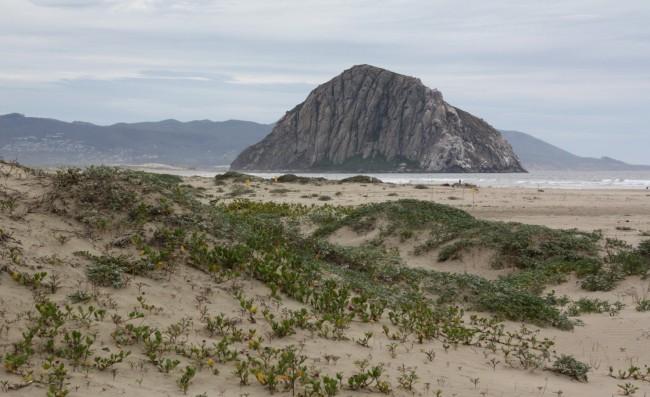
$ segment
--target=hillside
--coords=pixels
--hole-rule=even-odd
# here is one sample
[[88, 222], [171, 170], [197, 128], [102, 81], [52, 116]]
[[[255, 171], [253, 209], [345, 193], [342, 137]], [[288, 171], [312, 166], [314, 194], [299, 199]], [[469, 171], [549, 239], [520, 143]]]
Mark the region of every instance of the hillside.
[[313, 90], [303, 102], [285, 114], [276, 124], [272, 132], [260, 142], [247, 148], [231, 164], [232, 169], [276, 171], [280, 170], [364, 172], [396, 171], [411, 172], [524, 172], [512, 149], [499, 132], [484, 121], [445, 102], [440, 91], [425, 87], [419, 79], [368, 65], [356, 65]]
[[565, 170], [574, 171], [622, 170], [620, 171], [633, 170], [650, 170], [650, 166], [644, 165], [633, 165], [614, 159], [607, 157], [597, 158], [581, 157], [559, 148], [544, 141], [525, 133], [516, 131], [501, 130], [501, 132], [510, 144], [524, 166], [529, 170], [556, 170], [561, 171]]
[[271, 130], [271, 126], [245, 121], [232, 120], [221, 122], [215, 122], [207, 120], [184, 122], [173, 120], [143, 123], [122, 123], [106, 126], [100, 126], [84, 122], [74, 122], [70, 123], [52, 119], [28, 117], [18, 114], [0, 115], [0, 156], [8, 160], [17, 160], [25, 164], [40, 165], [132, 164], [157, 163], [190, 167], [209, 167], [229, 164], [240, 151], [252, 142], [260, 139]]

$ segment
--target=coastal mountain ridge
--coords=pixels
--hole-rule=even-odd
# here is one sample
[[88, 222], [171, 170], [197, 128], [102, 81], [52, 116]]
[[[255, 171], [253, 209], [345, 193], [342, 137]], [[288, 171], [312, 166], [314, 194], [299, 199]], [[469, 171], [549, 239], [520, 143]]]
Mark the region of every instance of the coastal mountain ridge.
[[610, 171], [617, 170], [623, 171], [646, 170], [650, 170], [650, 165], [641, 165], [629, 164], [619, 160], [604, 156], [600, 158], [586, 157], [578, 156], [533, 136], [519, 131], [503, 130], [499, 130], [511, 145], [526, 169], [531, 170], [562, 171], [595, 171], [606, 170]]
[[276, 124], [272, 132], [261, 141], [243, 151], [231, 165], [232, 169], [266, 171], [336, 171], [359, 172], [386, 171], [419, 172], [525, 172], [511, 147], [498, 131], [483, 120], [445, 102], [440, 91], [427, 87], [418, 79], [369, 65], [356, 65], [313, 90], [304, 101], [285, 114]]
[[103, 126], [81, 121], [67, 122], [46, 118], [29, 117], [16, 113], [0, 116], [0, 156], [8, 160], [17, 160], [24, 164], [37, 165], [64, 165], [81, 166], [93, 164], [132, 164], [155, 163], [189, 167], [208, 167], [227, 164], [234, 159], [242, 149], [266, 135], [273, 126], [248, 121], [230, 120], [218, 122], [207, 120], [199, 120], [186, 122], [170, 119], [157, 122], [121, 123]]

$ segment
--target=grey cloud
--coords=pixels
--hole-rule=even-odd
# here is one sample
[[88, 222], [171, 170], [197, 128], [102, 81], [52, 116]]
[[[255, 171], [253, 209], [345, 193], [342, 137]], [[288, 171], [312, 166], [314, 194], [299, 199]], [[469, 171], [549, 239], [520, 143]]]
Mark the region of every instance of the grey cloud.
[[[0, 44], [3, 49], [3, 61], [0, 65], [0, 113], [14, 112], [102, 122], [173, 118], [241, 118], [264, 122], [274, 121], [308, 94], [312, 88], [354, 64], [369, 63], [420, 77], [425, 84], [441, 89], [448, 101], [474, 113], [498, 127], [524, 130], [585, 155], [614, 155], [632, 161], [649, 161], [643, 147], [650, 147], [647, 110], [650, 104], [650, 42], [647, 31], [650, 11], [646, 0], [632, 0], [616, 3], [603, 0], [532, 1], [508, 0], [463, 2], [462, 8], [456, 1], [392, 0], [375, 1], [317, 0], [32, 0], [6, 0], [0, 19]], [[614, 148], [606, 139], [614, 133], [626, 141]]]
[[109, 5], [115, 2], [112, 0], [30, 0], [30, 2], [37, 6], [48, 7], [85, 7], [102, 6]]

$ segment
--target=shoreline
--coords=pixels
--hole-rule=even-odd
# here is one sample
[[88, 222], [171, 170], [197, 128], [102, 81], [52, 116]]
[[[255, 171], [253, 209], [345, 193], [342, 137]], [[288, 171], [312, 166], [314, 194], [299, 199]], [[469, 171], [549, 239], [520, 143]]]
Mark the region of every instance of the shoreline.
[[[573, 190], [571, 189], [588, 190], [650, 190], [650, 172], [638, 171], [533, 171], [526, 173], [390, 173], [347, 173], [339, 172], [319, 173], [305, 172], [291, 173], [294, 175], [315, 178], [321, 177], [334, 181], [357, 175], [364, 175], [379, 178], [383, 183], [441, 185], [447, 183], [453, 184], [459, 180], [485, 188], [508, 188]], [[210, 178], [228, 171], [227, 169], [218, 169], [210, 170], [175, 168], [155, 168], [139, 166], [121, 166], [130, 169], [155, 173], [166, 173], [186, 177], [200, 176]], [[244, 173], [244, 174], [267, 179], [289, 174], [285, 172]]]

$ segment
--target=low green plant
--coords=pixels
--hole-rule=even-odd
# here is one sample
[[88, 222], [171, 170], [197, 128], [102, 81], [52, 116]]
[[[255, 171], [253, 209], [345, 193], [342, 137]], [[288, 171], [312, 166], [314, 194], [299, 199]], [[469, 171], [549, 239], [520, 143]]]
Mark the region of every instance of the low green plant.
[[274, 336], [278, 338], [283, 338], [287, 336], [295, 333], [295, 322], [291, 316], [285, 314], [280, 318], [276, 320], [276, 316], [272, 313], [265, 311], [264, 316], [267, 321], [270, 325]]
[[636, 365], [630, 364], [626, 370], [619, 370], [615, 375], [613, 366], [609, 366], [609, 376], [616, 379], [625, 380], [630, 379], [650, 382], [650, 367], [646, 364], [643, 369]]
[[366, 332], [363, 337], [357, 339], [356, 342], [359, 345], [365, 347], [369, 347], [369, 342], [372, 337], [373, 337], [373, 333], [371, 332]]
[[304, 385], [304, 389], [300, 395], [306, 397], [331, 397], [337, 395], [340, 389], [341, 383], [343, 376], [339, 372], [334, 378], [326, 375], [322, 376], [319, 375], [315, 376], [306, 376], [303, 381]]
[[580, 299], [570, 304], [567, 309], [567, 314], [570, 316], [578, 316], [582, 314], [595, 313], [602, 313], [606, 312], [613, 316], [619, 313], [623, 309], [625, 305], [618, 301], [613, 303], [595, 298], [580, 298]]
[[70, 383], [67, 383], [67, 370], [64, 364], [51, 358], [49, 358], [43, 365], [43, 369], [46, 371], [47, 397], [65, 397], [69, 395], [70, 391], [68, 387]]
[[415, 384], [419, 378], [414, 368], [408, 367], [407, 368], [404, 364], [398, 368], [399, 375], [398, 380], [400, 387], [408, 391], [412, 391]]
[[95, 339], [88, 335], [84, 336], [80, 331], [74, 330], [64, 334], [64, 346], [60, 353], [61, 356], [66, 358], [72, 362], [74, 369], [82, 365], [86, 365], [87, 360], [93, 353], [91, 348], [95, 341]]
[[126, 286], [127, 280], [125, 272], [128, 267], [126, 257], [98, 256], [91, 256], [92, 263], [87, 266], [86, 273], [89, 281], [95, 285], [106, 287], [123, 288]]
[[240, 385], [244, 386], [249, 384], [249, 375], [252, 369], [251, 366], [251, 362], [250, 357], [245, 360], [238, 360], [235, 365], [235, 374], [239, 379]]
[[31, 346], [22, 346], [18, 348], [15, 345], [14, 350], [16, 351], [9, 353], [5, 354], [3, 363], [6, 370], [10, 373], [20, 373], [22, 367], [28, 364], [30, 358], [33, 353]]
[[12, 271], [10, 274], [13, 280], [22, 285], [29, 287], [34, 290], [37, 290], [45, 286], [45, 280], [48, 276], [48, 272], [37, 272], [32, 274], [25, 272]]
[[307, 368], [304, 364], [307, 357], [299, 353], [295, 346], [290, 345], [282, 349], [277, 349], [266, 347], [260, 351], [259, 358], [252, 360], [250, 365], [255, 376], [259, 383], [267, 388], [271, 394], [283, 388], [285, 390], [291, 390], [294, 395], [299, 381], [303, 382], [307, 379], [303, 375], [307, 373]]
[[274, 189], [269, 190], [269, 193], [274, 194], [285, 194], [293, 191], [291, 189], [283, 188], [276, 188]]
[[237, 349], [233, 347], [234, 341], [231, 337], [225, 337], [222, 338], [219, 342], [214, 345], [214, 352], [213, 354], [216, 360], [223, 363], [233, 361], [237, 359], [239, 353]]
[[204, 320], [206, 329], [211, 336], [224, 336], [232, 334], [237, 328], [238, 321], [236, 319], [227, 317], [223, 312], [213, 317], [206, 317]]
[[13, 212], [17, 207], [18, 201], [18, 197], [14, 196], [9, 196], [4, 199], [0, 199], [0, 211], [7, 211], [7, 213], [12, 214]]
[[175, 369], [180, 363], [180, 361], [176, 359], [164, 358], [165, 359], [160, 359], [156, 365], [159, 371], [166, 374], [169, 373]]
[[233, 184], [230, 191], [228, 194], [229, 197], [237, 197], [254, 193], [255, 191], [249, 187], [245, 185], [239, 184]]
[[650, 299], [639, 299], [637, 303], [636, 310], [640, 312], [650, 311]]
[[325, 375], [322, 380], [323, 385], [323, 389], [325, 396], [330, 397], [335, 396], [338, 392], [342, 383], [343, 376], [341, 373], [337, 373], [335, 378], [330, 377]]
[[639, 389], [640, 388], [632, 383], [628, 382], [624, 384], [618, 384], [617, 387], [619, 388], [619, 392], [624, 396], [631, 396], [636, 394], [636, 393]]
[[622, 276], [614, 271], [601, 271], [594, 274], [590, 274], [585, 277], [581, 282], [581, 287], [588, 291], [610, 291], [615, 288], [617, 282], [621, 280]]
[[78, 290], [68, 295], [68, 297], [73, 304], [80, 303], [84, 303], [89, 301], [93, 298], [92, 294], [87, 291], [83, 290]]
[[578, 381], [583, 382], [588, 382], [588, 372], [590, 371], [590, 367], [586, 364], [579, 361], [572, 356], [568, 355], [562, 355], [555, 360], [551, 369], [552, 371], [572, 378]]
[[94, 357], [95, 366], [99, 371], [103, 371], [112, 367], [116, 364], [123, 362], [124, 359], [128, 357], [131, 353], [130, 351], [120, 351], [118, 354], [112, 353], [107, 357], [97, 357], [99, 356]]
[[188, 389], [190, 384], [192, 380], [196, 375], [197, 371], [194, 367], [190, 366], [186, 366], [181, 376], [178, 380], [177, 383], [179, 387], [184, 394], [187, 394]]
[[96, 308], [94, 306], [90, 305], [86, 307], [82, 306], [77, 306], [74, 308], [66, 304], [64, 308], [66, 317], [71, 320], [78, 322], [82, 326], [87, 328], [94, 322], [99, 322], [103, 321], [106, 315], [106, 309]]
[[263, 182], [263, 178], [234, 171], [228, 171], [222, 174], [217, 174], [214, 178], [216, 184], [219, 185], [225, 182], [229, 181], [237, 183]]
[[383, 365], [370, 366], [368, 360], [361, 360], [354, 363], [358, 368], [357, 372], [349, 377], [347, 381], [347, 384], [350, 389], [355, 391], [360, 390], [367, 390], [372, 391], [373, 389], [386, 394], [390, 393], [390, 385], [382, 379], [383, 371], [384, 373]]

